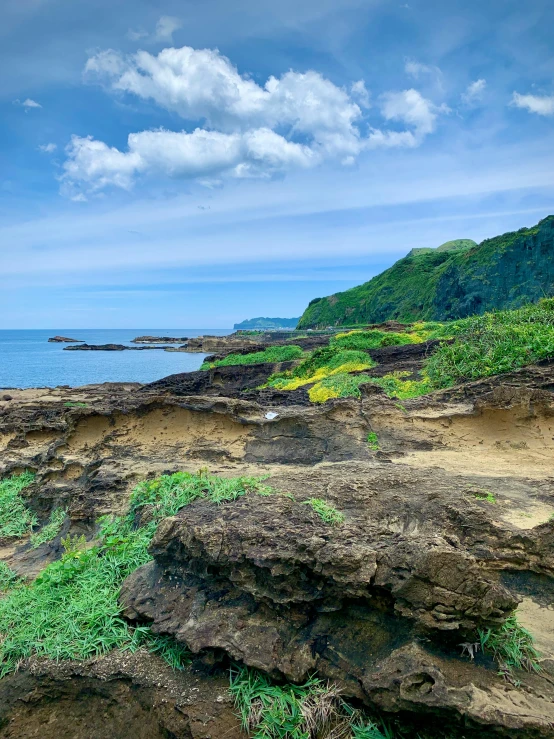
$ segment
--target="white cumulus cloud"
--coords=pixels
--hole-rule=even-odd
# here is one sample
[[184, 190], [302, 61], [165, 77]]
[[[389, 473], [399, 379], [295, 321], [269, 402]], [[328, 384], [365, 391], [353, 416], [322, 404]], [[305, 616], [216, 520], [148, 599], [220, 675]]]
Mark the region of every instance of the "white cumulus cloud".
[[417, 145], [425, 136], [435, 131], [437, 118], [440, 113], [447, 113], [451, 110], [445, 105], [437, 106], [423, 96], [414, 88], [400, 92], [385, 93], [382, 97], [382, 105], [381, 110], [385, 119], [389, 121], [399, 121], [413, 128], [412, 136]]
[[[106, 51], [89, 58], [85, 68], [85, 74], [108, 85], [114, 90], [133, 94], [144, 99], [148, 99], [188, 120], [205, 122], [208, 127], [228, 131], [245, 130], [253, 128], [285, 126], [299, 134], [308, 134], [324, 146], [332, 138], [330, 145], [337, 147], [337, 135], [341, 135], [343, 146], [350, 151], [355, 145], [360, 133], [354, 124], [363, 116], [360, 108], [347, 92], [312, 70], [302, 74], [290, 71], [278, 78], [271, 76], [263, 87], [247, 77], [241, 75], [228, 59], [215, 50], [183, 47], [165, 49], [156, 56], [142, 50], [127, 58], [113, 51]], [[362, 93], [361, 83], [357, 83], [356, 94]]]
[[68, 158], [64, 165], [63, 179], [72, 186], [80, 183], [86, 185], [88, 190], [95, 191], [109, 185], [130, 189], [136, 175], [146, 172], [177, 178], [250, 177], [268, 176], [295, 167], [306, 168], [319, 164], [319, 157], [307, 146], [291, 142], [269, 129], [263, 128], [241, 133], [223, 133], [199, 128], [190, 133], [168, 131], [163, 129], [129, 134], [127, 151], [122, 152], [90, 137], [73, 137], [67, 148]]
[[469, 84], [465, 92], [461, 96], [462, 102], [469, 105], [482, 99], [483, 95], [485, 89], [487, 84], [485, 79], [481, 78]]
[[45, 153], [52, 153], [57, 149], [57, 145], [54, 143], [47, 143], [49, 144], [40, 145], [38, 146], [38, 150]]
[[548, 96], [540, 96], [529, 94], [520, 94], [514, 91], [511, 104], [517, 107], [525, 109], [530, 112], [544, 116], [554, 115], [554, 95]]
[[381, 101], [381, 114], [386, 122], [401, 123], [405, 130], [382, 130], [368, 126], [365, 119], [370, 104], [369, 93], [363, 80], [356, 81], [347, 89], [338, 86], [315, 71], [299, 72], [291, 70], [278, 77], [270, 76], [263, 85], [240, 73], [232, 63], [217, 50], [185, 48], [167, 48], [155, 55], [142, 51], [126, 57], [110, 49], [90, 57], [85, 68], [86, 79], [98, 82], [118, 94], [129, 94], [151, 101], [188, 121], [190, 125], [183, 131], [154, 130], [131, 133], [124, 152], [92, 138], [74, 136], [68, 147], [63, 179], [67, 190], [94, 192], [109, 185], [129, 189], [137, 177], [149, 175], [196, 179], [202, 182], [241, 177], [266, 177], [294, 169], [311, 168], [331, 158], [349, 166], [365, 150], [378, 147], [417, 146], [426, 135], [435, 131], [437, 115], [449, 109], [436, 106], [414, 89], [385, 95]]
[[34, 100], [29, 98], [28, 98], [23, 101], [17, 99], [13, 101], [15, 105], [19, 105], [23, 107], [27, 110], [35, 108], [42, 108], [42, 105]]

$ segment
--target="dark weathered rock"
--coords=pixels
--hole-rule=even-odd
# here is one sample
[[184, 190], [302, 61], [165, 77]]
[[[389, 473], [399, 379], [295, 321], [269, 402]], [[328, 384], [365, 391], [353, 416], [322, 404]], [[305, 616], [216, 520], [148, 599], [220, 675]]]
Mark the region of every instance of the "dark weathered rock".
[[[65, 531], [93, 539], [98, 515], [125, 512], [130, 491], [138, 481], [162, 474], [205, 467], [217, 475], [269, 475], [267, 482], [277, 493], [270, 497], [250, 496], [216, 507], [200, 500], [161, 525], [152, 548], [155, 560], [127, 579], [121, 593], [126, 615], [188, 644], [203, 664], [237, 659], [282, 678], [301, 680], [313, 672], [338, 683], [346, 695], [373, 708], [398, 715], [418, 732], [442, 739], [544, 738], [552, 736], [554, 647], [549, 609], [554, 607], [554, 479], [554, 365], [550, 363], [398, 403], [370, 384], [362, 386], [362, 397], [307, 405], [306, 391], [241, 390], [259, 379], [260, 366], [177, 375], [148, 386], [112, 383], [76, 388], [10, 390], [13, 401], [0, 404], [0, 465], [2, 476], [27, 468], [36, 472], [36, 482], [22, 492], [27, 505], [45, 522], [54, 506], [68, 509]], [[0, 736], [64, 736], [60, 715], [78, 718], [106, 712], [105, 724], [116, 737], [122, 715], [137, 737], [143, 728], [153, 736], [234, 737], [235, 726], [193, 720], [187, 703], [185, 725], [169, 721], [182, 711], [150, 662], [143, 665], [142, 677], [163, 686], [148, 694], [126, 668], [95, 674], [73, 665], [64, 676], [50, 665], [39, 675], [23, 664], [21, 673], [0, 682]], [[536, 634], [542, 669], [539, 674], [517, 673], [513, 685], [497, 674], [497, 667], [488, 655], [462, 656], [462, 643], [477, 641], [476, 629], [499, 623], [521, 598], [518, 618]], [[33, 551], [25, 541], [3, 543], [1, 559], [29, 578], [63, 551], [58, 539]], [[381, 349], [380, 367], [416, 367], [425, 347]], [[305, 502], [317, 497], [344, 513], [344, 524], [327, 526]], [[379, 450], [367, 445], [368, 432], [377, 433]], [[219, 678], [209, 677], [207, 684], [220, 691]]]
[[155, 345], [151, 346], [150, 345], [144, 346], [135, 346], [131, 347], [120, 344], [115, 344], [91, 345], [84, 343], [71, 346], [64, 347], [64, 350], [83, 351], [117, 351], [132, 350], [136, 351], [147, 350], [165, 349], [169, 347]]
[[290, 369], [294, 365], [293, 361], [280, 363], [265, 363], [259, 364], [222, 366], [200, 371], [174, 374], [144, 386], [140, 391], [144, 393], [169, 393], [176, 396], [203, 395], [215, 395], [229, 397], [242, 397], [242, 393], [265, 383], [274, 372]]
[[181, 338], [162, 336], [164, 337], [159, 337], [147, 335], [134, 338], [131, 342], [134, 343], [144, 343], [148, 344], [153, 343], [161, 343], [165, 344], [180, 343], [186, 342], [188, 339], [187, 337], [179, 337]]
[[49, 338], [47, 342], [54, 343], [70, 343], [79, 342], [80, 340], [75, 339], [61, 336], [57, 335], [57, 336]]
[[[275, 676], [301, 682], [314, 671], [339, 683], [345, 694], [390, 711], [422, 713], [492, 727], [503, 736], [540, 736], [554, 718], [554, 690], [547, 679], [529, 677], [526, 681], [526, 709], [521, 711], [521, 694], [503, 681], [492, 661], [480, 660], [479, 666], [461, 658], [460, 642], [476, 641], [476, 630], [503, 620], [517, 604], [517, 597], [499, 582], [497, 568], [537, 569], [554, 573], [551, 553], [554, 523], [528, 534], [529, 541], [522, 552], [521, 539], [489, 520], [485, 525], [483, 510], [467, 495], [461, 500], [453, 478], [437, 478], [430, 493], [431, 475], [416, 478], [412, 472], [376, 470], [373, 475], [327, 474], [323, 471], [306, 476], [284, 475], [268, 482], [295, 495], [296, 501], [284, 494], [267, 497], [252, 495], [218, 507], [200, 500], [161, 524], [151, 547], [154, 561], [134, 572], [123, 585], [121, 597], [126, 617], [152, 623], [153, 630], [172, 635], [197, 653], [215, 649]], [[327, 497], [347, 518], [342, 526], [326, 526], [304, 501], [327, 485]]]
[[224, 671], [210, 673], [189, 668], [183, 671], [174, 670], [156, 656], [141, 650], [137, 652], [117, 652], [86, 662], [32, 660], [16, 673], [0, 680], [0, 739], [20, 739], [32, 737], [47, 739], [166, 739], [172, 737], [183, 739], [245, 739], [228, 690], [228, 677]]

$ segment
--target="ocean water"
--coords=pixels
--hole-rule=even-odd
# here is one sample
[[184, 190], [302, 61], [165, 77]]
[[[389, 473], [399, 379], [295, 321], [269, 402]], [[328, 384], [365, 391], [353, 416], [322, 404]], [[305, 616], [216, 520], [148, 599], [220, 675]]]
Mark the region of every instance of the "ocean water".
[[184, 337], [193, 337], [201, 335], [228, 335], [232, 330], [214, 329], [182, 329], [178, 330], [158, 329], [95, 329], [80, 330], [58, 329], [54, 330], [0, 330], [0, 388], [54, 387], [60, 385], [77, 386], [108, 381], [115, 382], [133, 382], [148, 383], [174, 373], [198, 370], [206, 354], [167, 352], [158, 350], [107, 352], [62, 351], [67, 344], [48, 343], [48, 338], [58, 335], [78, 339], [90, 344], [116, 343], [132, 346], [131, 339], [141, 335]]

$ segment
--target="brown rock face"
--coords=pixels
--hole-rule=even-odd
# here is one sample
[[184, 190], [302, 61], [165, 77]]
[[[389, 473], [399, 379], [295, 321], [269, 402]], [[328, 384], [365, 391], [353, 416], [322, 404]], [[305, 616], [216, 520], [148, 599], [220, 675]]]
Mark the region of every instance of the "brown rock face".
[[[97, 516], [125, 511], [130, 491], [138, 481], [182, 469], [193, 471], [206, 466], [215, 475], [265, 475], [275, 494], [265, 497], [252, 494], [217, 507], [201, 499], [161, 523], [152, 545], [153, 561], [133, 573], [124, 583], [120, 598], [126, 617], [186, 643], [205, 672], [166, 673], [154, 659], [111, 655], [91, 664], [32, 663], [0, 682], [0, 737], [82, 737], [135, 736], [239, 739], [240, 729], [225, 689], [225, 667], [235, 659], [282, 679], [301, 681], [314, 672], [339, 684], [346, 696], [404, 722], [414, 736], [455, 739], [532, 738], [554, 737], [554, 521], [554, 365], [546, 364], [398, 403], [373, 386], [363, 385], [361, 399], [338, 399], [317, 407], [308, 403], [305, 388], [291, 393], [255, 389], [276, 367], [258, 365], [171, 376], [151, 385], [107, 384], [84, 387], [9, 391], [10, 401], [0, 398], [0, 465], [2, 476], [25, 469], [36, 471], [36, 482], [24, 492], [28, 506], [45, 522], [54, 506], [69, 510], [63, 532], [94, 537]], [[478, 641], [478, 630], [501, 624], [517, 605], [520, 621], [534, 633], [541, 656], [539, 673], [515, 672], [512, 683], [501, 677], [491, 657], [478, 651], [473, 660], [462, 649]], [[24, 576], [32, 577], [62, 553], [59, 538], [32, 551], [26, 541], [1, 541], [0, 558]], [[376, 371], [419, 368], [425, 346], [383, 348]], [[308, 503], [321, 498], [344, 515], [343, 524], [326, 525]], [[366, 443], [370, 431], [378, 436], [378, 451]]]

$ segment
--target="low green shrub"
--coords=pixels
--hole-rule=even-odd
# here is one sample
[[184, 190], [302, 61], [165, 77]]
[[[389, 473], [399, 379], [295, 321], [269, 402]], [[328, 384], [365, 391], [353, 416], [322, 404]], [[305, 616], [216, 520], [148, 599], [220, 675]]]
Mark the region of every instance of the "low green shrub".
[[336, 347], [355, 350], [369, 350], [389, 346], [419, 343], [426, 341], [431, 331], [423, 329], [417, 332], [387, 332], [374, 329], [372, 330], [356, 330], [351, 332], [338, 334], [330, 340], [330, 345]]
[[21, 537], [29, 533], [33, 526], [37, 524], [36, 516], [28, 509], [20, 495], [21, 491], [32, 483], [35, 477], [33, 473], [27, 471], [19, 475], [14, 475], [0, 482], [0, 537]]
[[535, 304], [514, 310], [496, 312], [467, 318], [446, 325], [442, 330], [443, 336], [454, 336], [454, 343], [441, 345], [431, 356], [426, 364], [426, 372], [434, 388], [445, 388], [464, 381], [477, 379], [511, 371], [543, 359], [554, 357], [554, 299], [544, 299]]
[[301, 357], [304, 353], [302, 348], [296, 345], [289, 345], [285, 346], [271, 346], [263, 351], [254, 352], [249, 354], [230, 354], [223, 358], [210, 363], [205, 361], [201, 367], [202, 371], [215, 367], [241, 365], [248, 365], [266, 363], [275, 363], [295, 360]]

